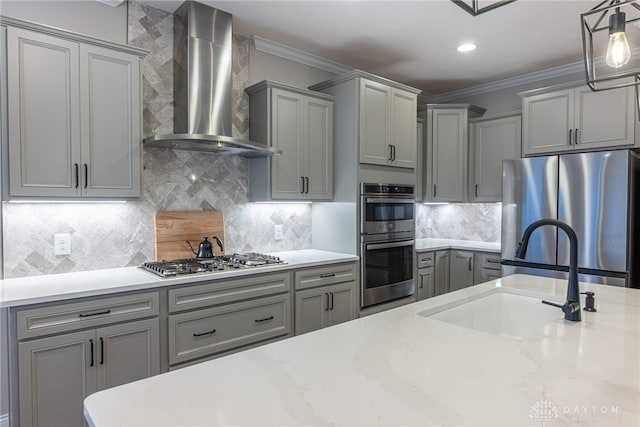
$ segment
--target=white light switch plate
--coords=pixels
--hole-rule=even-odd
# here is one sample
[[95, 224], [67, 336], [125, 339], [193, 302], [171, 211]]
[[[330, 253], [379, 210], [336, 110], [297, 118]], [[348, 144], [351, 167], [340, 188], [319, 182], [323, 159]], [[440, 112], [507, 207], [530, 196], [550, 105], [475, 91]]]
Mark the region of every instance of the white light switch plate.
[[54, 255], [69, 255], [71, 252], [71, 247], [70, 234], [66, 233], [60, 234], [54, 234]]
[[283, 239], [283, 225], [279, 224], [275, 225], [274, 226], [274, 238], [277, 242], [278, 241]]

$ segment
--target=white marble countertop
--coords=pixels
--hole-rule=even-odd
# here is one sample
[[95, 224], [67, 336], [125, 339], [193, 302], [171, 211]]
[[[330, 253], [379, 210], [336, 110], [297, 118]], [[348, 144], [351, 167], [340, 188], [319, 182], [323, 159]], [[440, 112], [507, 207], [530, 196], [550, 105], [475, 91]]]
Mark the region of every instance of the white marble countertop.
[[428, 251], [450, 249], [455, 249], [476, 251], [500, 253], [501, 249], [501, 244], [498, 242], [489, 242], [465, 240], [433, 238], [427, 238], [425, 239], [416, 239], [415, 244], [416, 251]]
[[356, 425], [502, 425], [506, 426], [577, 425], [640, 425], [640, 290], [597, 285], [581, 284], [581, 290], [596, 291], [596, 313], [582, 312], [582, 322], [565, 321], [559, 308], [557, 318], [526, 339], [490, 334], [419, 315], [427, 309], [475, 298], [489, 292], [508, 291], [540, 295], [557, 301], [565, 299], [566, 281], [523, 275], [514, 275], [334, 326], [93, 394], [84, 401], [85, 414], [91, 426], [266, 425], [276, 426], [305, 425], [351, 426]]
[[336, 262], [357, 261], [358, 257], [354, 255], [309, 249], [272, 253], [288, 263], [283, 264], [212, 273], [193, 274], [170, 278], [161, 278], [137, 267], [132, 267], [38, 276], [0, 280], [0, 308], [48, 302], [60, 301], [77, 298], [164, 287], [188, 283], [226, 279], [250, 275], [323, 265]]

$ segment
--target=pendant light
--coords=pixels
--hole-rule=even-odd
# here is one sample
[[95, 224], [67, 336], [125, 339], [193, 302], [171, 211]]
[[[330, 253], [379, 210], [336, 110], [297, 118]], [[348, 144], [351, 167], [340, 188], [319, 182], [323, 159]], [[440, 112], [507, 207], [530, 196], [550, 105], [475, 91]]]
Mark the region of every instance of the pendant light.
[[633, 29], [638, 34], [637, 24], [640, 23], [640, 0], [604, 0], [589, 11], [581, 14], [582, 39], [586, 74], [586, 82], [593, 91], [605, 90], [629, 86], [638, 86], [640, 82], [640, 71], [638, 62], [631, 61], [634, 52], [633, 48], [640, 48], [640, 40], [631, 39], [632, 43], [630, 47], [629, 36]]
[[481, 14], [505, 5], [513, 2], [517, 0], [505, 0], [483, 1], [484, 6], [480, 7], [480, 0], [450, 0], [454, 3], [473, 16]]
[[609, 21], [609, 41], [605, 59], [607, 65], [613, 68], [619, 68], [628, 63], [630, 59], [631, 55], [629, 44], [625, 32], [625, 13], [616, 8], [616, 12], [611, 15]]

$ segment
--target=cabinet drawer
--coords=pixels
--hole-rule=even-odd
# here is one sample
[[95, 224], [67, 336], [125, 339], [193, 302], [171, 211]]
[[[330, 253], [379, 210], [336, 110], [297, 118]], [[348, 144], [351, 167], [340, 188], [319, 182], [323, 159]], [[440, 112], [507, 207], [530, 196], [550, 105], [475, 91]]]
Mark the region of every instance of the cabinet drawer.
[[344, 264], [337, 264], [324, 267], [306, 269], [306, 270], [295, 271], [295, 289], [299, 290], [311, 288], [319, 286], [324, 286], [356, 280], [356, 263], [346, 263]]
[[434, 253], [432, 252], [417, 252], [417, 260], [416, 264], [418, 269], [423, 268], [432, 267], [434, 264]]
[[501, 255], [494, 253], [482, 253], [478, 252], [475, 254], [476, 258], [475, 261], [479, 268], [493, 270], [501, 270]]
[[216, 305], [229, 303], [252, 298], [267, 296], [290, 291], [291, 283], [291, 273], [281, 273], [277, 274], [248, 276], [237, 279], [212, 282], [198, 285], [169, 290], [169, 313], [185, 310], [208, 307]]
[[284, 335], [290, 334], [291, 330], [290, 307], [290, 294], [285, 294], [265, 298], [169, 316], [169, 361], [172, 365], [208, 355]]
[[30, 338], [50, 334], [65, 332], [83, 328], [100, 326], [111, 323], [130, 320], [158, 315], [159, 311], [158, 305], [159, 297], [157, 292], [152, 292], [109, 298], [104, 298], [76, 303], [54, 305], [40, 308], [21, 310], [17, 312], [17, 335], [18, 339]]

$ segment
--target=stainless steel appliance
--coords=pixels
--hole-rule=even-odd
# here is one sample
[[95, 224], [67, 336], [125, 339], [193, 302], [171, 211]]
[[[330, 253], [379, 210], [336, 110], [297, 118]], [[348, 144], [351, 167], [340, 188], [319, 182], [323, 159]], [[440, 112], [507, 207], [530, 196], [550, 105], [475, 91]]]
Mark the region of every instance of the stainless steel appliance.
[[415, 291], [415, 283], [413, 270], [415, 226], [415, 199], [413, 186], [387, 184], [361, 183], [361, 308], [367, 307], [412, 295]]
[[535, 231], [530, 240], [526, 261], [515, 258], [516, 249], [525, 228], [534, 221], [544, 218], [557, 219], [571, 226], [577, 234], [579, 245], [578, 269], [580, 281], [634, 287], [640, 287], [640, 251], [634, 247], [640, 236], [638, 200], [640, 196], [640, 160], [638, 152], [629, 150], [572, 154], [503, 161], [502, 248], [503, 274], [522, 273], [560, 277], [565, 277], [569, 262], [569, 242], [564, 234], [558, 235], [556, 227], [543, 227]]
[[275, 256], [257, 253], [245, 253], [220, 256], [204, 259], [193, 258], [168, 261], [146, 262], [140, 266], [145, 270], [151, 272], [161, 277], [168, 277], [199, 273], [211, 273], [269, 265], [286, 264], [286, 262]]
[[154, 147], [211, 152], [222, 154], [236, 154], [247, 157], [258, 157], [278, 155], [279, 151], [260, 143], [232, 137], [232, 15], [199, 2], [189, 0], [181, 4], [174, 13], [174, 36], [173, 40], [174, 54], [174, 134], [148, 136], [144, 140], [145, 147]]

